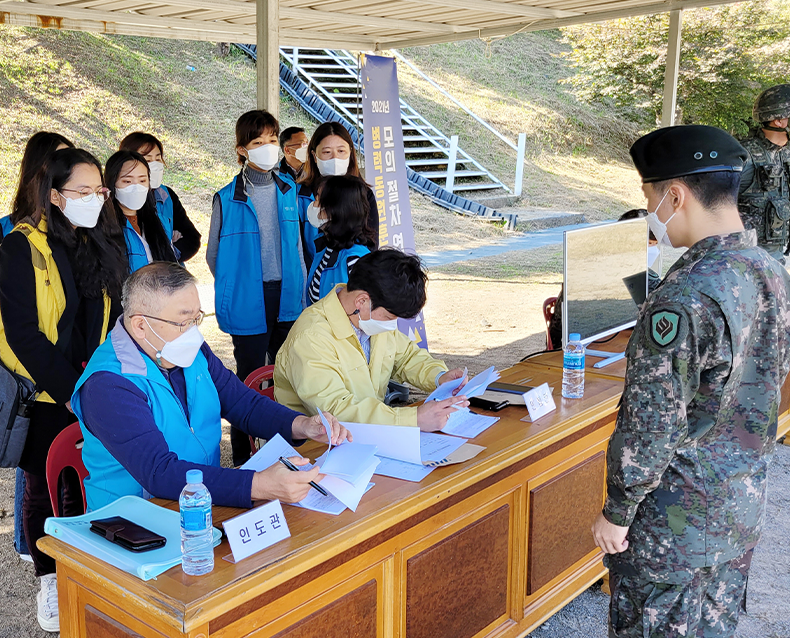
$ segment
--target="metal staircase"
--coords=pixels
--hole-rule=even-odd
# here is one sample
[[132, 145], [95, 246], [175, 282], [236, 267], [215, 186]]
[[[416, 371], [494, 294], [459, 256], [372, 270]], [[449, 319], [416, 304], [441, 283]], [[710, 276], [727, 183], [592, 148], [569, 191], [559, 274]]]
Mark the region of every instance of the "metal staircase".
[[[455, 177], [452, 192], [445, 189], [450, 153], [450, 139], [401, 99], [400, 101], [407, 169], [410, 186], [429, 197], [438, 204], [455, 211], [484, 216], [509, 217], [462, 195], [473, 192], [483, 192], [487, 195], [497, 195], [509, 192], [508, 188], [461, 148], [457, 149]], [[357, 58], [347, 51], [335, 50], [292, 48], [281, 48], [280, 84], [310, 115], [319, 121], [337, 120], [346, 127], [356, 144], [362, 143], [362, 126], [361, 87], [357, 70]], [[256, 46], [236, 44], [249, 56], [256, 60]]]
[[[358, 77], [357, 58], [345, 50], [335, 50], [280, 48], [281, 58], [294, 73], [346, 117], [356, 126], [362, 127], [361, 88]], [[451, 140], [401, 98], [400, 103], [407, 166], [416, 172], [443, 187], [446, 182]], [[504, 184], [464, 151], [460, 147], [457, 152], [454, 192], [463, 192], [493, 190], [509, 190]]]

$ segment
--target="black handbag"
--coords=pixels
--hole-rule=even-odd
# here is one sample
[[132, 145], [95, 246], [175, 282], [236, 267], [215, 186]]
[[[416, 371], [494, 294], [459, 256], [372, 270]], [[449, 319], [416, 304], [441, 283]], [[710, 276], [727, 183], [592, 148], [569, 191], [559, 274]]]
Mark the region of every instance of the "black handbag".
[[0, 362], [0, 427], [2, 431], [0, 438], [0, 467], [6, 468], [17, 467], [24, 448], [28, 432], [31, 408], [38, 394], [34, 382], [10, 371], [5, 365]]

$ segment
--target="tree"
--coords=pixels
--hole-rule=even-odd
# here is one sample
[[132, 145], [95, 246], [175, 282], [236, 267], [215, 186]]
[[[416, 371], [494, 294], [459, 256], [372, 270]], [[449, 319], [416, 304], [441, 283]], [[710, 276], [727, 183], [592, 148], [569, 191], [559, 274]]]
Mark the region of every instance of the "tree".
[[[686, 124], [706, 124], [720, 127], [736, 135], [745, 135], [751, 125], [751, 109], [759, 91], [775, 84], [790, 82], [790, 9], [786, 3], [773, 0], [769, 2], [753, 2], [684, 11], [683, 17], [676, 122]], [[670, 15], [666, 13], [563, 28], [565, 39], [573, 48], [567, 55], [576, 74], [564, 81], [572, 86], [580, 99], [589, 102], [601, 102], [616, 110], [620, 116], [650, 128], [660, 121]]]

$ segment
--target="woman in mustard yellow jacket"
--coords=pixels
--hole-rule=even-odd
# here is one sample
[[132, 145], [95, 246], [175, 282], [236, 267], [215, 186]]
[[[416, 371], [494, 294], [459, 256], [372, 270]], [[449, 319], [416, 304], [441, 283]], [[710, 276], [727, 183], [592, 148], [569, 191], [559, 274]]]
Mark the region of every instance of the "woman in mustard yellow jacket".
[[86, 151], [69, 148], [54, 152], [43, 168], [32, 215], [18, 222], [0, 246], [0, 357], [4, 365], [13, 371], [34, 381], [39, 394], [31, 412], [29, 432], [20, 462], [26, 479], [23, 507], [24, 531], [37, 574], [41, 579], [41, 590], [38, 596], [38, 620], [44, 631], [59, 631], [54, 560], [37, 549], [36, 541], [43, 536], [45, 519], [53, 514], [48, 495], [45, 468], [48, 450], [56, 435], [76, 419], [70, 411], [69, 400], [85, 362], [106, 336], [111, 316], [120, 314], [120, 294], [127, 267], [122, 245], [123, 238], [115, 216], [103, 212], [108, 190], [103, 185], [100, 163]]

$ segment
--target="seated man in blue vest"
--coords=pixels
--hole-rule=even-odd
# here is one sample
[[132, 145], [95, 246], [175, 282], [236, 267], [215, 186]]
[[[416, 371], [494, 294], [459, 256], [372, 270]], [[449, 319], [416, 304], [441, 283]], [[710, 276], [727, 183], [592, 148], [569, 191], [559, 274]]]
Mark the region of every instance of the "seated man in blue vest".
[[[246, 433], [268, 439], [278, 434], [294, 445], [307, 438], [327, 442], [327, 435], [319, 417], [308, 417], [280, 405], [245, 386], [212, 352], [198, 329], [203, 317], [194, 277], [177, 263], [155, 262], [133, 273], [122, 288], [124, 313], [105, 342], [96, 351], [76, 387], [71, 403], [84, 435], [83, 460], [90, 475], [84, 482], [88, 506], [92, 511], [126, 495], [177, 499], [184, 485], [187, 469], [200, 469], [215, 504], [249, 508], [254, 500], [273, 499], [296, 503], [308, 494], [310, 480], [320, 480], [319, 468], [295, 473], [279, 463], [261, 472], [220, 467], [221, 417]], [[333, 445], [351, 437], [332, 415], [326, 415], [331, 425]], [[308, 460], [295, 457], [289, 459], [296, 465], [304, 465]]]

